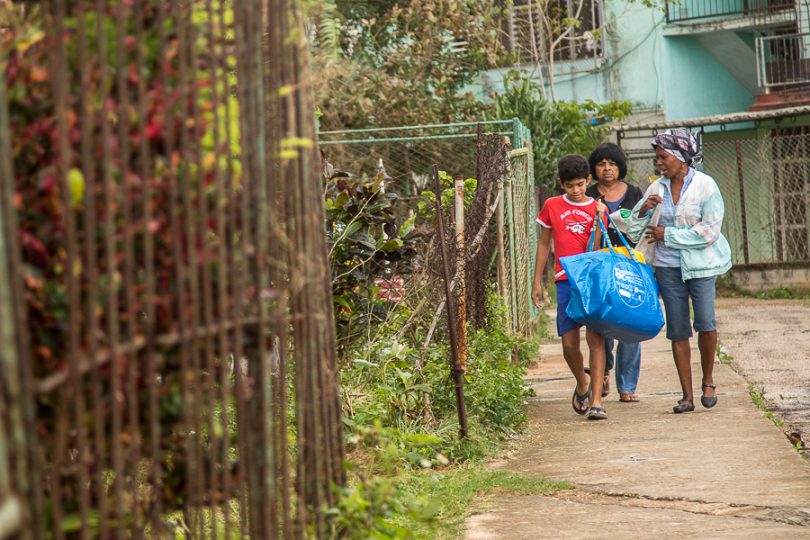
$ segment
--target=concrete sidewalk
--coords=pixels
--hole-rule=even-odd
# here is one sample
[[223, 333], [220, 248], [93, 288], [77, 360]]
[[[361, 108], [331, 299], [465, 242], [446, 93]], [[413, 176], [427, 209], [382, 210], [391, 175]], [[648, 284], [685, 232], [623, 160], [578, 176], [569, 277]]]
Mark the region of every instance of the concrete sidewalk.
[[[641, 538], [810, 538], [810, 463], [794, 449], [784, 435], [751, 401], [745, 380], [727, 365], [716, 364], [714, 379], [718, 387], [718, 405], [711, 410], [700, 407], [700, 366], [694, 338], [692, 356], [696, 411], [675, 416], [671, 410], [681, 395], [668, 341], [662, 332], [657, 338], [642, 345], [642, 368], [638, 391], [642, 402], [633, 404], [619, 403], [614, 379], [611, 375], [611, 394], [605, 399], [608, 421], [589, 421], [575, 414], [570, 404], [575, 382], [563, 360], [559, 340], [541, 346], [541, 359], [528, 376], [537, 395], [529, 404], [530, 425], [513, 456], [492, 467], [573, 483], [578, 487], [549, 496], [498, 495], [467, 521], [466, 539], [615, 538], [624, 535]], [[587, 351], [583, 333], [582, 346]]]

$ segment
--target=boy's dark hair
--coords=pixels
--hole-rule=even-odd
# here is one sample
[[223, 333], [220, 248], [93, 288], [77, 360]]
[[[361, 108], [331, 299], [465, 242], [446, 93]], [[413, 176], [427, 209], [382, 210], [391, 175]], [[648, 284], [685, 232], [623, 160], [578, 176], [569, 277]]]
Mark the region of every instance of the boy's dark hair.
[[627, 172], [627, 163], [625, 155], [620, 147], [613, 143], [603, 143], [596, 147], [590, 155], [588, 160], [593, 178], [597, 180], [596, 169], [596, 164], [606, 159], [614, 162], [618, 165], [619, 171], [619, 180], [623, 180]]
[[590, 173], [590, 168], [588, 162], [583, 156], [575, 154], [571, 154], [562, 157], [558, 162], [558, 176], [561, 183], [582, 178], [587, 179]]

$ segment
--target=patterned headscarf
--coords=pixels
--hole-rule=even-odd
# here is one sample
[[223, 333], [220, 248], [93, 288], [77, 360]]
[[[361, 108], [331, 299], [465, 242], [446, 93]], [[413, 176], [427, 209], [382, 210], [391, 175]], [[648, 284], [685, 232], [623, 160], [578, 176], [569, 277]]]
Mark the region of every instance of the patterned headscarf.
[[659, 147], [691, 167], [702, 162], [703, 157], [699, 150], [699, 144], [694, 134], [688, 128], [676, 128], [668, 130], [661, 134], [656, 135], [652, 143], [653, 148]]

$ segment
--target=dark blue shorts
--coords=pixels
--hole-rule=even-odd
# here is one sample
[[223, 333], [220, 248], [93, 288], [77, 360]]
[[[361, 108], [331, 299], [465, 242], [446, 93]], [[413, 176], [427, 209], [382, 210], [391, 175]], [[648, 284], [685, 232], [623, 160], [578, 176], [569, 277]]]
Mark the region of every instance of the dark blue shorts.
[[557, 290], [557, 332], [559, 337], [570, 331], [581, 328], [581, 324], [572, 319], [567, 316], [566, 311], [570, 298], [570, 284], [568, 280], [563, 280], [555, 282]]

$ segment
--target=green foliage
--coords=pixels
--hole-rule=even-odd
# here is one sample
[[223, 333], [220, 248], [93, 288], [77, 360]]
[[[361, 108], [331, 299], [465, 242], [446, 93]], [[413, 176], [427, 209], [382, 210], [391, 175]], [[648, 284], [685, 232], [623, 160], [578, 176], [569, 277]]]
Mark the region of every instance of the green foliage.
[[[450, 210], [454, 208], [455, 202], [455, 179], [445, 171], [439, 170], [439, 176], [440, 186], [444, 188], [441, 194], [442, 208]], [[417, 208], [421, 217], [432, 220], [434, 215], [435, 195], [432, 191], [424, 191], [420, 193], [421, 198], [417, 203]], [[470, 208], [477, 186], [477, 179], [473, 178], [468, 178], [464, 180], [464, 202], [465, 210]]]
[[340, 176], [327, 180], [325, 196], [327, 238], [331, 268], [333, 298], [336, 308], [339, 350], [344, 353], [351, 340], [367, 332], [370, 325], [384, 321], [388, 315], [391, 304], [381, 297], [379, 286], [374, 281], [378, 278], [393, 278], [398, 271], [407, 271], [413, 251], [415, 217], [403, 218], [396, 215], [394, 206], [398, 198], [395, 194], [383, 192], [384, 179], [381, 173], [372, 178], [355, 178]]
[[631, 103], [613, 101], [606, 104], [599, 104], [591, 100], [583, 102], [569, 101], [548, 101], [544, 99], [540, 85], [525, 71], [509, 71], [504, 78], [504, 92], [493, 96], [496, 104], [498, 119], [518, 118], [531, 130], [534, 159], [534, 173], [537, 184], [552, 188], [556, 185], [556, 163], [564, 155], [574, 153], [587, 155], [608, 136], [607, 122], [624, 118], [631, 110]]
[[732, 360], [733, 360], [733, 356], [728, 353], [719, 341], [716, 347], [716, 354], [718, 359], [721, 364], [727, 364], [725, 365], [731, 364]]
[[[506, 331], [505, 307], [496, 294], [490, 293], [488, 307], [489, 327], [468, 336], [468, 369], [464, 387], [468, 416], [468, 436], [460, 439], [447, 343], [431, 344], [425, 352], [421, 347], [397, 340], [393, 333], [395, 326], [384, 327], [376, 340], [368, 344], [356, 343], [352, 362], [346, 362], [340, 373], [348, 457], [352, 482], [341, 493], [341, 502], [332, 511], [336, 530], [351, 537], [352, 531], [362, 531], [370, 538], [410, 538], [405, 532], [417, 524], [427, 530], [433, 528], [438, 504], [431, 496], [416, 496], [406, 488], [412, 477], [422, 470], [447, 470], [448, 465], [475, 462], [495, 452], [500, 441], [519, 430], [526, 422], [525, 401], [530, 392], [523, 381], [528, 359], [526, 342], [510, 336]], [[434, 490], [442, 490], [445, 476], [438, 474]], [[469, 497], [470, 493], [458, 493], [458, 498]], [[517, 364], [513, 360], [515, 351], [519, 351]]]
[[810, 291], [799, 291], [790, 289], [783, 286], [756, 294], [756, 298], [767, 299], [810, 299]]
[[783, 419], [777, 418], [769, 409], [773, 406], [765, 394], [764, 387], [757, 387], [752, 383], [748, 383], [748, 390], [751, 397], [752, 401], [757, 408], [763, 412], [764, 416], [773, 422], [778, 427], [782, 427], [784, 423]]
[[340, 491], [339, 506], [330, 510], [334, 537], [393, 539], [416, 538], [457, 538], [463, 526], [464, 518], [483, 506], [483, 502], [499, 493], [547, 495], [563, 489], [573, 489], [569, 483], [552, 481], [503, 471], [490, 470], [479, 462], [460, 467], [438, 471], [424, 470], [392, 478], [375, 477], [366, 479]]
[[414, 520], [408, 513], [397, 517], [396, 522], [408, 527], [416, 538], [458, 538], [463, 526], [465, 517], [483, 508], [485, 501], [502, 492], [529, 495], [548, 495], [563, 489], [571, 489], [573, 485], [563, 482], [554, 482], [541, 478], [526, 476], [505, 471], [491, 470], [480, 464], [472, 464], [464, 467], [437, 472], [431, 471], [421, 471], [409, 477], [401, 486], [401, 491], [409, 499], [421, 499], [426, 501], [424, 505], [433, 511], [433, 519]]
[[[480, 71], [493, 66], [503, 47], [499, 38], [498, 7], [488, 0], [447, 1], [425, 0], [362, 2], [334, 1], [335, 11], [325, 10], [315, 18], [319, 45], [314, 52], [315, 70], [319, 74], [317, 92], [318, 104], [323, 114], [321, 125], [323, 130], [449, 122], [478, 119], [487, 106], [463, 89], [472, 82]], [[340, 25], [340, 51], [335, 51], [334, 40], [336, 23]]]
[[778, 287], [764, 291], [756, 292], [742, 288], [735, 280], [733, 274], [726, 274], [718, 278], [717, 285], [718, 295], [725, 297], [745, 297], [769, 300], [778, 299], [785, 299], [806, 300], [810, 299], [810, 290], [803, 288], [793, 289], [783, 286]]

